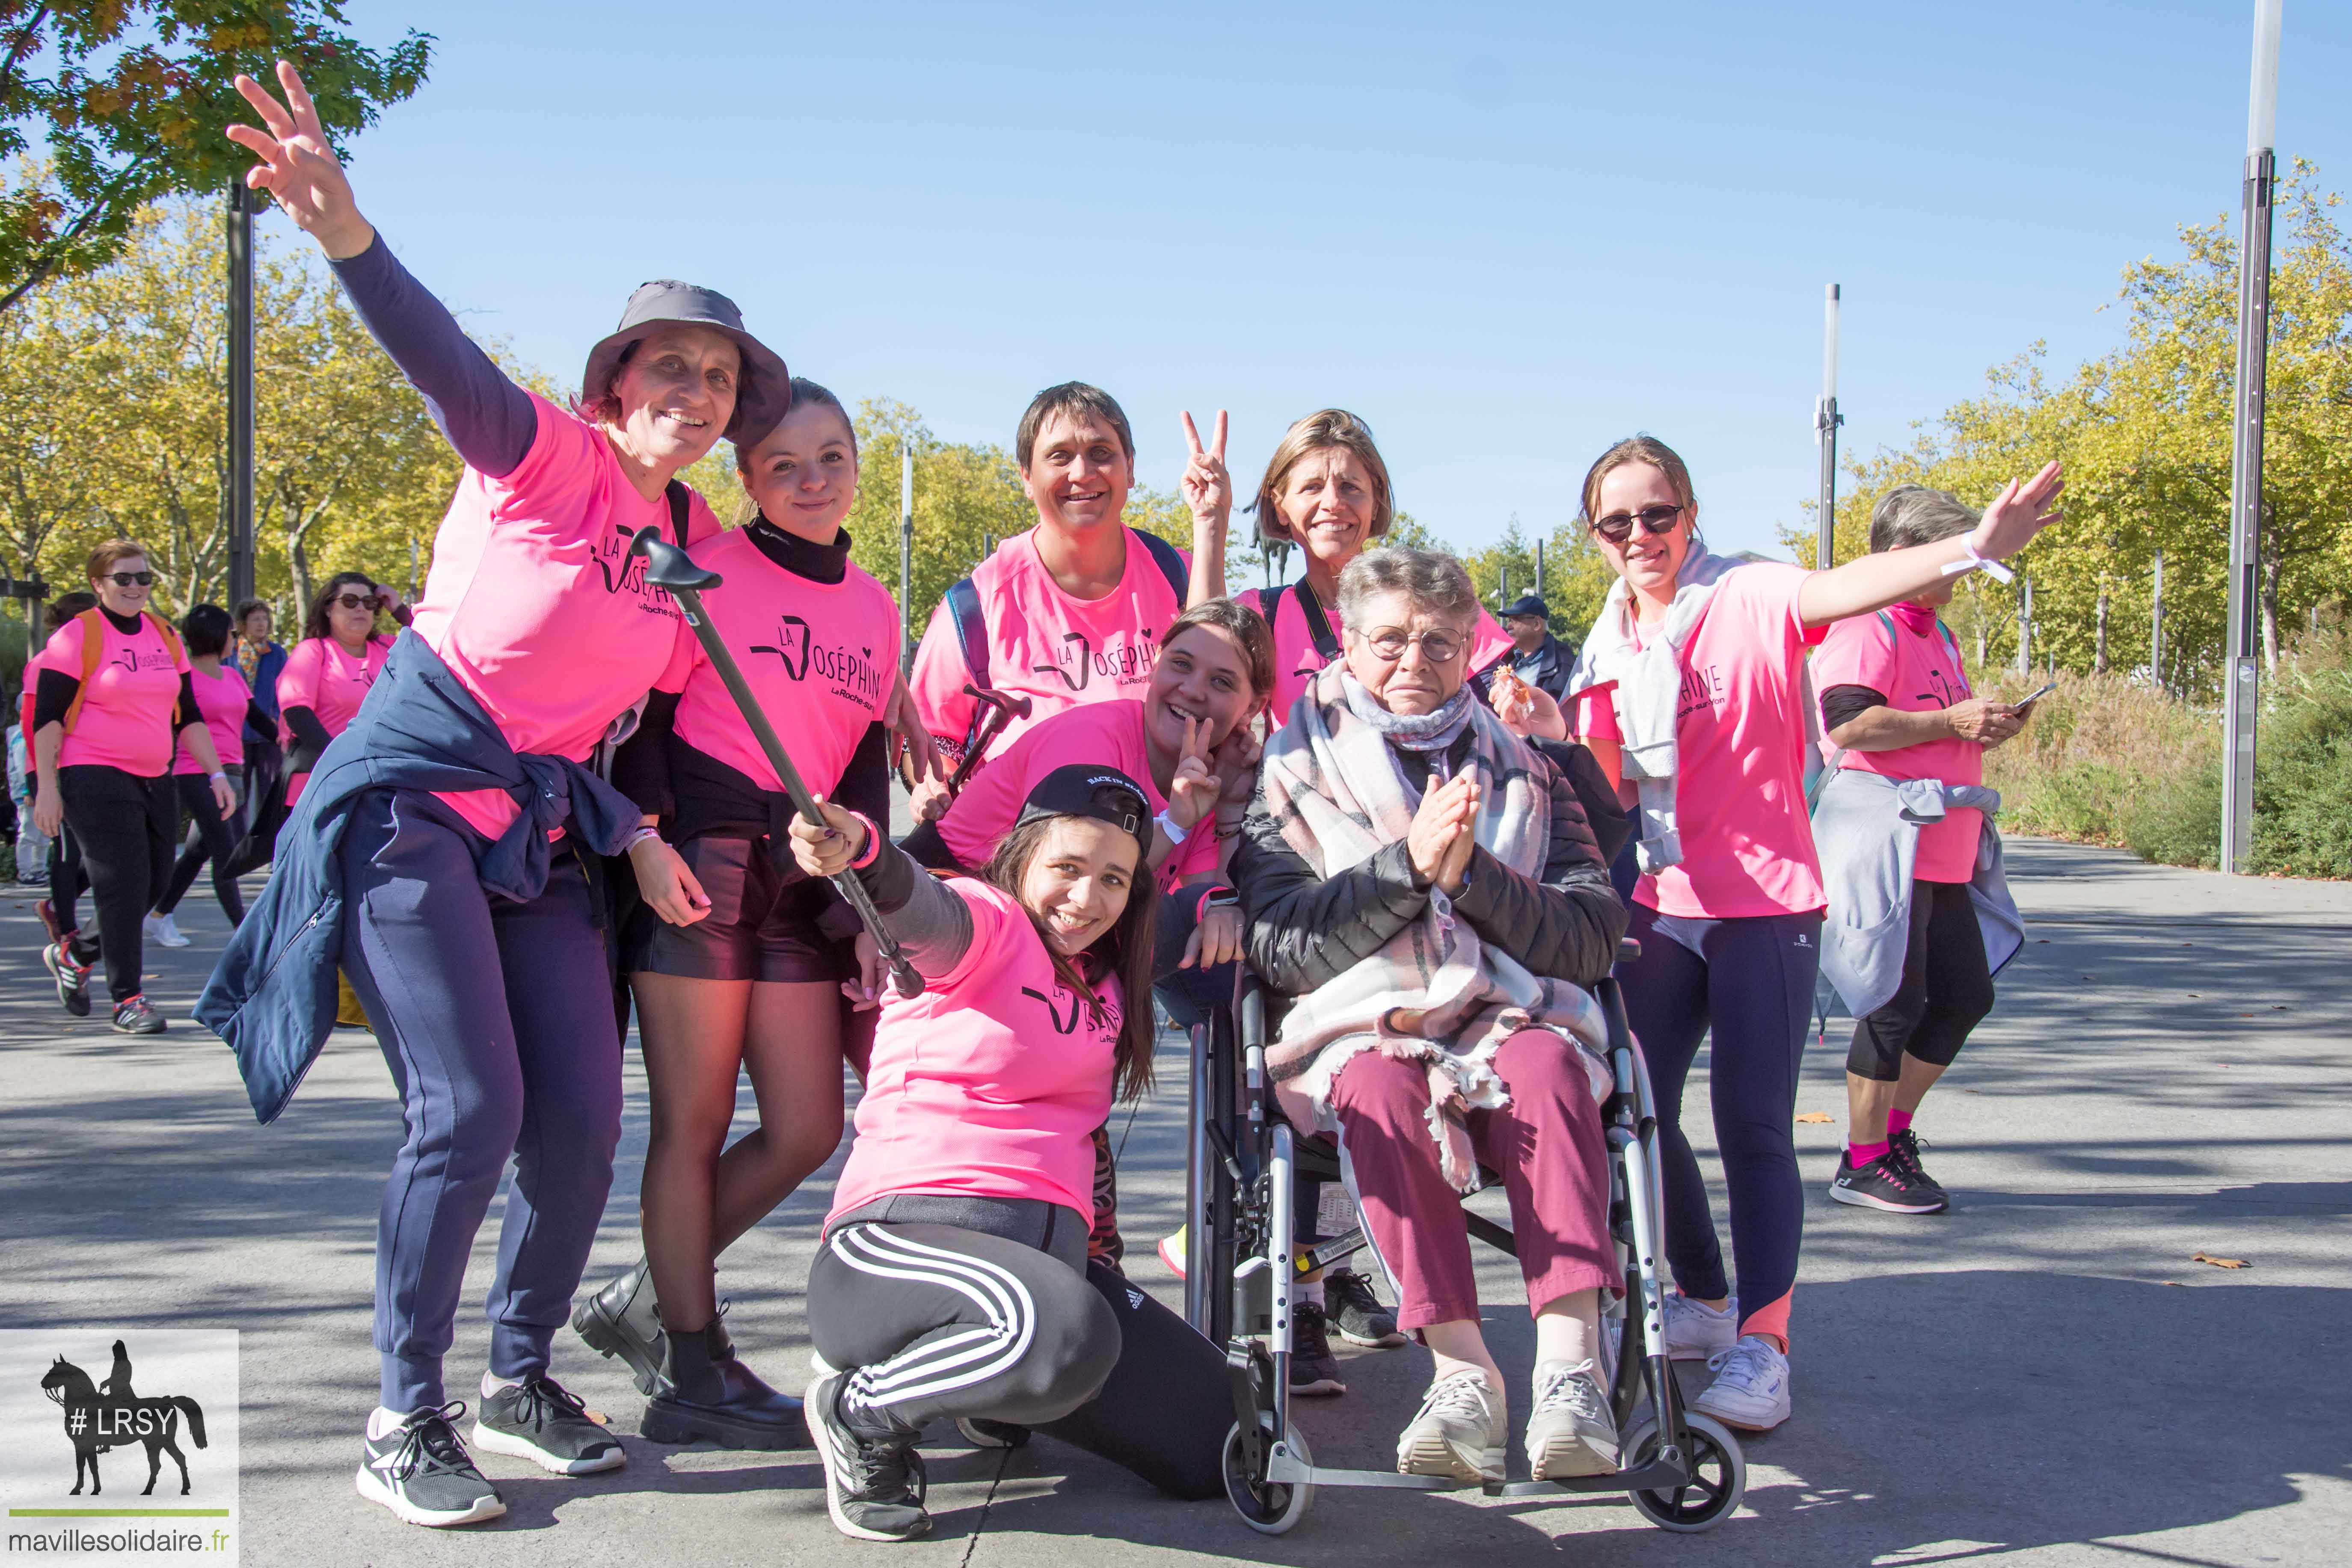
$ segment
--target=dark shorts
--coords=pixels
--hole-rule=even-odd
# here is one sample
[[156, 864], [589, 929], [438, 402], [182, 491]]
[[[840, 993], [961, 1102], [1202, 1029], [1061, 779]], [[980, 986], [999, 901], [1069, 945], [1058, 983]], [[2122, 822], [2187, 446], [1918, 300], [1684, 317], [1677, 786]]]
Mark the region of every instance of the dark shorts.
[[705, 836], [678, 846], [678, 852], [712, 904], [709, 916], [691, 926], [674, 926], [648, 913], [644, 938], [635, 944], [629, 969], [688, 978], [781, 983], [829, 983], [856, 978], [854, 942], [830, 940], [817, 929], [817, 915], [835, 897], [828, 884], [799, 877], [787, 883], [770, 858], [765, 841]]

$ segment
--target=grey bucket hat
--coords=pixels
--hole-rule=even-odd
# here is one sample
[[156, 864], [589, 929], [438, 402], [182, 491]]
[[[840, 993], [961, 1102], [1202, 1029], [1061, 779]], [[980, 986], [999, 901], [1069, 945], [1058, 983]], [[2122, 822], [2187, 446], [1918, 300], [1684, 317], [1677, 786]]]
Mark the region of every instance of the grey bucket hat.
[[642, 283], [627, 301], [617, 330], [590, 350], [583, 380], [583, 402], [593, 403], [607, 393], [627, 350], [664, 325], [699, 325], [721, 331], [735, 342], [742, 357], [735, 412], [722, 435], [740, 447], [751, 446], [775, 427], [790, 408], [790, 375], [783, 360], [743, 329], [740, 310], [730, 298], [712, 290], [669, 279]]

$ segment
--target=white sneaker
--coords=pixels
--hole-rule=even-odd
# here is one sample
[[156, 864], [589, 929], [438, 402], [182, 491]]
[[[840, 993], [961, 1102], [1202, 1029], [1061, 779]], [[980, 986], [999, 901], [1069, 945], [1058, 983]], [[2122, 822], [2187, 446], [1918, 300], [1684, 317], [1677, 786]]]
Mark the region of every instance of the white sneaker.
[[1620, 1468], [1618, 1434], [1591, 1359], [1575, 1363], [1554, 1361], [1540, 1363], [1535, 1370], [1533, 1407], [1526, 1432], [1526, 1447], [1534, 1480], [1613, 1473]]
[[1474, 1484], [1505, 1479], [1507, 1435], [1500, 1398], [1481, 1372], [1464, 1369], [1434, 1382], [1399, 1441], [1397, 1468], [1400, 1474], [1445, 1477]]
[[1705, 1360], [1732, 1348], [1738, 1340], [1738, 1305], [1736, 1296], [1720, 1311], [1675, 1291], [1666, 1295], [1664, 1312], [1664, 1337], [1665, 1352], [1672, 1360]]
[[1790, 1415], [1790, 1370], [1787, 1357], [1768, 1341], [1759, 1336], [1745, 1336], [1731, 1348], [1708, 1357], [1708, 1367], [1718, 1373], [1713, 1383], [1692, 1402], [1692, 1407], [1742, 1431], [1765, 1431], [1782, 1424]]
[[190, 945], [190, 939], [178, 930], [173, 913], [158, 915], [151, 913], [143, 918], [143, 930], [146, 939], [166, 948], [184, 948]]

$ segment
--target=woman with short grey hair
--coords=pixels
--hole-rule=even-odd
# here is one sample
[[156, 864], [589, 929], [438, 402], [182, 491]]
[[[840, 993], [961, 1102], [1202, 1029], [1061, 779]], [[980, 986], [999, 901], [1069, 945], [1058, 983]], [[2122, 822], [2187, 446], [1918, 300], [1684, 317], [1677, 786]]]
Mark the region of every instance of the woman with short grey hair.
[[1248, 959], [1274, 989], [1293, 998], [1268, 1053], [1278, 1091], [1296, 1124], [1340, 1135], [1374, 1251], [1398, 1287], [1398, 1327], [1419, 1335], [1436, 1361], [1429, 1393], [1398, 1442], [1400, 1472], [1499, 1481], [1507, 1441], [1503, 1377], [1484, 1341], [1460, 1194], [1476, 1189], [1480, 1159], [1503, 1172], [1538, 1333], [1527, 1447], [1538, 1479], [1612, 1471], [1619, 1449], [1599, 1368], [1601, 1293], [1622, 1287], [1606, 1224], [1608, 1184], [1597, 1098], [1606, 1088], [1601, 1016], [1586, 988], [1607, 973], [1626, 920], [1575, 792], [1559, 767], [1477, 700], [1465, 679], [1478, 601], [1460, 562], [1424, 552], [1385, 547], [1351, 561], [1336, 584], [1344, 633], [1342, 658], [1318, 671], [1268, 747], [1231, 869], [1243, 903]]
[[[2020, 731], [2029, 710], [1973, 695], [1955, 640], [1937, 613], [1953, 596], [1954, 579], [1947, 578], [1874, 615], [1834, 622], [1811, 662], [1826, 735], [1840, 750], [1815, 816], [1814, 835], [1831, 906], [1822, 964], [1857, 1019], [1847, 1063], [1850, 1134], [1829, 1193], [1837, 1202], [1908, 1215], [1942, 1212], [1948, 1196], [1921, 1164], [1912, 1121], [1922, 1100], [1994, 1002], [1989, 944], [2005, 960], [2015, 952], [1992, 816], [1999, 797], [1983, 789], [1983, 753]], [[1982, 514], [1950, 493], [1913, 484], [1893, 489], [1874, 509], [1869, 542], [1874, 554], [1933, 544], [1973, 531]], [[1979, 909], [1990, 900], [1994, 915], [1981, 929]]]

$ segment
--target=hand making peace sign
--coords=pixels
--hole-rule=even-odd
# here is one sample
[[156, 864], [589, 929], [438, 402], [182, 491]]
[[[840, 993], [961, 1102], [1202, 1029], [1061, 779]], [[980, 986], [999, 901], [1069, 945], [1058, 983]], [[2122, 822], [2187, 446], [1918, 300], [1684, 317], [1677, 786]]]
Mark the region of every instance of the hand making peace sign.
[[1188, 717], [1185, 721], [1185, 737], [1168, 792], [1168, 815], [1181, 829], [1192, 830], [1214, 810], [1223, 787], [1211, 761], [1211, 752], [1207, 742], [1208, 726], [1200, 721]]
[[275, 69], [286, 100], [282, 103], [251, 78], [239, 74], [234, 84], [268, 126], [267, 132], [239, 123], [226, 127], [226, 137], [256, 153], [262, 161], [244, 175], [250, 189], [267, 189], [299, 226], [316, 239], [331, 260], [343, 260], [362, 253], [373, 240], [374, 230], [358, 211], [350, 183], [322, 128], [313, 102], [294, 66], [281, 59]]
[[1205, 450], [1190, 411], [1183, 412], [1181, 420], [1189, 452], [1188, 465], [1181, 481], [1181, 491], [1197, 523], [1213, 522], [1222, 536], [1233, 500], [1232, 483], [1224, 460], [1228, 425], [1226, 410], [1218, 410], [1212, 441]]

